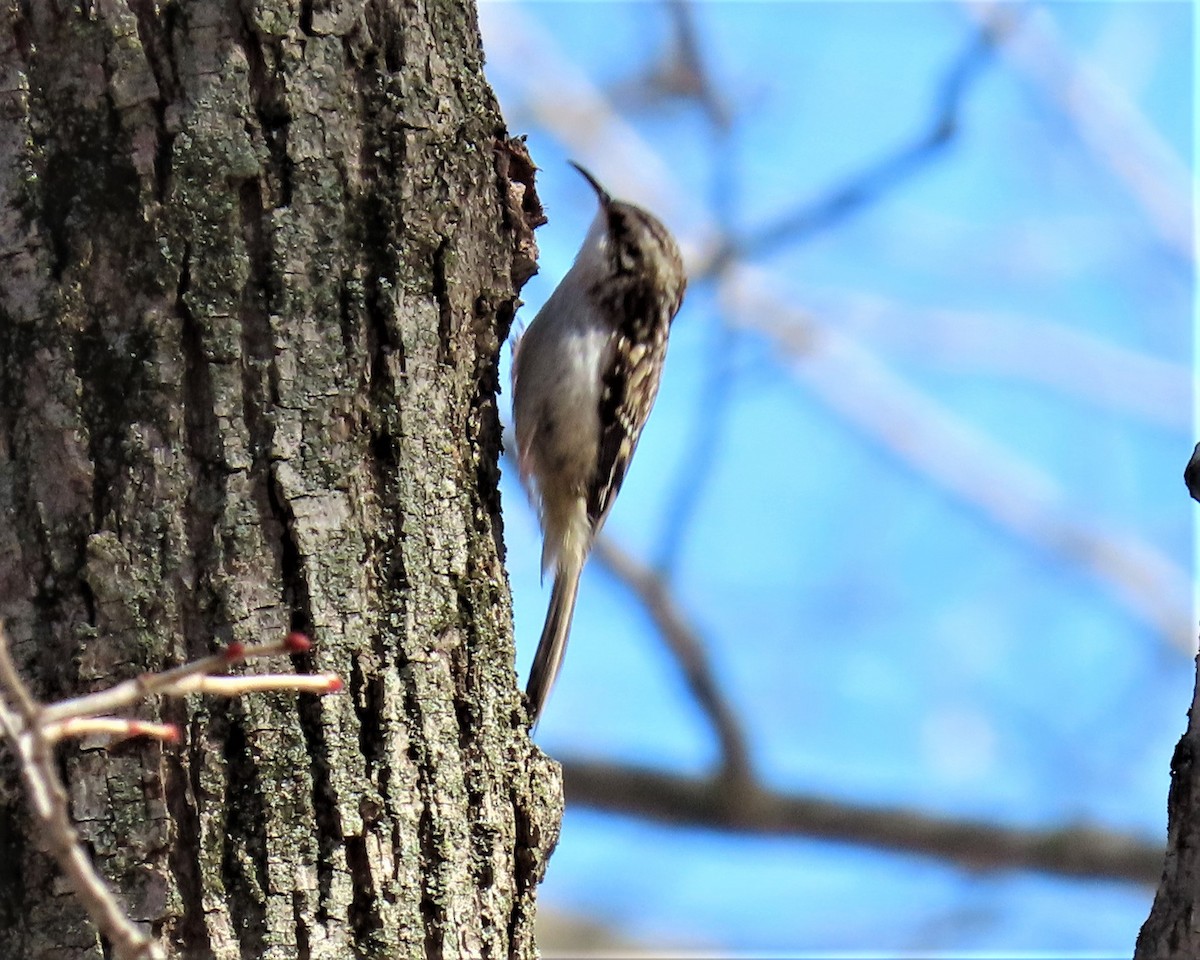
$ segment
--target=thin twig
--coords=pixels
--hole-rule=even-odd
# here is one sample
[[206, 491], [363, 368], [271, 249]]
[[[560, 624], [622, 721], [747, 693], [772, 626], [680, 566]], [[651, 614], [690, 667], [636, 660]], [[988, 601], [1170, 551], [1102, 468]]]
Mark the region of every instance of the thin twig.
[[95, 736], [105, 737], [111, 740], [119, 740], [134, 737], [145, 737], [173, 743], [179, 739], [179, 729], [175, 724], [154, 723], [119, 717], [72, 717], [62, 721], [41, 724], [41, 735], [50, 743], [69, 738], [77, 739]]
[[[707, 492], [725, 437], [736, 380], [734, 364], [737, 335], [719, 317], [713, 327], [704, 369], [705, 386], [700, 390], [695, 411], [685, 429], [691, 435], [676, 471], [672, 495], [666, 499], [662, 532], [653, 562], [661, 575], [669, 578], [678, 564], [692, 520]], [[668, 0], [667, 6], [674, 28], [673, 45], [666, 58], [692, 79], [691, 95], [707, 122], [710, 156], [722, 158], [722, 162], [712, 164], [707, 194], [720, 236], [733, 236], [738, 227], [744, 189], [741, 165], [736, 162], [742, 143], [732, 110], [723, 96], [710, 59], [703, 55], [695, 4], [686, 0]]]
[[214, 678], [211, 674], [247, 659], [307, 651], [312, 646], [307, 637], [293, 632], [279, 642], [250, 645], [235, 643], [216, 654], [176, 668], [142, 676], [101, 691], [43, 707], [35, 701], [22, 680], [11, 655], [6, 633], [0, 622], [0, 731], [13, 743], [41, 839], [102, 936], [110, 942], [118, 960], [164, 960], [164, 949], [145, 935], [126, 914], [93, 865], [70, 818], [67, 795], [56, 769], [50, 744], [61, 738], [97, 735], [123, 739], [142, 735], [169, 742], [178, 738], [177, 726], [108, 715], [119, 708], [128, 707], [152, 696], [184, 696], [199, 692], [233, 697], [263, 691], [328, 693], [342, 688], [341, 680], [332, 674], [310, 675], [274, 674]]
[[43, 722], [49, 722], [73, 716], [92, 716], [111, 713], [158, 694], [174, 695], [175, 691], [194, 692], [184, 684], [188, 679], [225, 671], [231, 665], [250, 659], [268, 657], [282, 654], [303, 652], [308, 649], [309, 640], [298, 634], [290, 634], [280, 641], [253, 645], [235, 643], [214, 654], [162, 672], [144, 674], [106, 689], [46, 706], [43, 712]]
[[149, 940], [128, 917], [90, 861], [69, 816], [67, 795], [54, 769], [50, 747], [42, 733], [39, 708], [22, 681], [11, 656], [6, 633], [0, 623], [0, 687], [16, 706], [15, 712], [4, 702], [0, 702], [0, 724], [16, 751], [34, 815], [39, 823], [39, 837], [64, 873], [74, 892], [102, 935], [110, 941], [117, 957], [123, 960], [158, 960], [166, 957], [160, 946]]
[[695, 18], [695, 4], [686, 0], [667, 0], [665, 6], [672, 25], [671, 47], [665, 56], [660, 59], [649, 77], [666, 91], [684, 96], [700, 105], [711, 127], [727, 130], [732, 121], [732, 112], [726, 98], [720, 94], [707, 58], [703, 55]]
[[1063, 323], [1007, 311], [918, 307], [859, 291], [808, 291], [788, 291], [796, 301], [803, 299], [816, 327], [835, 325], [877, 352], [918, 358], [923, 365], [951, 366], [958, 372], [1001, 376], [1012, 381], [1029, 381], [1064, 394], [1067, 398], [1120, 414], [1137, 417], [1172, 430], [1191, 431], [1194, 375], [1186, 363], [1160, 357]]

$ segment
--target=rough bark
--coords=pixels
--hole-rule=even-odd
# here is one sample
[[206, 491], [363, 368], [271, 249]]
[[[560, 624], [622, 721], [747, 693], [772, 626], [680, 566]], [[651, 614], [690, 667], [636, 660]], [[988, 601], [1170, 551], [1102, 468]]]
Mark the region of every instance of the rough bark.
[[[485, 79], [474, 13], [464, 0], [400, 2], [4, 0], [0, 18], [0, 607], [21, 665], [45, 700], [292, 628], [310, 632], [318, 647], [296, 667], [338, 671], [348, 691], [328, 698], [270, 696], [158, 706], [185, 731], [182, 745], [63, 749], [74, 815], [98, 863], [135, 916], [183, 958], [310, 958], [532, 955], [533, 894], [556, 836], [562, 798], [557, 772], [527, 741], [515, 681], [497, 487], [497, 355], [529, 267], [529, 229], [503, 125]], [[0, 957], [81, 959], [104, 955], [96, 936], [25, 828], [19, 797], [7, 792], [0, 810]]]
[[[1167, 852], [1162, 877], [1149, 915], [1137, 938], [1135, 960], [1193, 960], [1200, 955], [1200, 662], [1198, 658], [1196, 682], [1186, 730], [1177, 745], [1171, 761], [1171, 781], [1168, 798]], [[1184, 472], [1185, 484], [1192, 497], [1200, 503], [1200, 444], [1196, 445]]]

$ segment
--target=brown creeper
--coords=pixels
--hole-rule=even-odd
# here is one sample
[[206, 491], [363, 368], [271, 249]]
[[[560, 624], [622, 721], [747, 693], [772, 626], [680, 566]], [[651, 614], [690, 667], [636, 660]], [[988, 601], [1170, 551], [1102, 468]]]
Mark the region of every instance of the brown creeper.
[[616, 497], [657, 394], [670, 325], [681, 303], [687, 281], [676, 242], [659, 220], [633, 204], [614, 200], [583, 167], [573, 164], [595, 190], [601, 205], [574, 263], [515, 346], [513, 369], [513, 403], [519, 467], [524, 482], [535, 485], [543, 533], [542, 572], [554, 566], [555, 576], [549, 609], [526, 689], [532, 723], [536, 723], [560, 667], [570, 627], [583, 565]]

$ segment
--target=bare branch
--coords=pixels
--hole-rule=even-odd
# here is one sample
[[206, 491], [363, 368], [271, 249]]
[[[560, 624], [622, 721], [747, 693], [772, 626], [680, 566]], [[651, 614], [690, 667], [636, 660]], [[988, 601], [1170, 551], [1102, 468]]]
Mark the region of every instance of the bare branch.
[[0, 699], [0, 725], [15, 749], [34, 815], [39, 823], [38, 835], [67, 878], [74, 892], [103, 936], [111, 942], [117, 957], [123, 960], [161, 960], [166, 954], [133, 924], [90, 862], [68, 813], [68, 798], [55, 770], [49, 745], [41, 730], [39, 708], [22, 681], [11, 656], [6, 633], [0, 624], [0, 687], [16, 705], [15, 711]]
[[848, 842], [946, 860], [975, 870], [1018, 869], [1075, 876], [1103, 877], [1140, 883], [1156, 883], [1161, 872], [1162, 848], [1144, 840], [1103, 830], [1079, 827], [1038, 830], [1011, 828], [980, 821], [933, 816], [907, 810], [870, 807], [810, 796], [782, 792], [763, 786], [754, 774], [744, 733], [712, 670], [697, 632], [678, 606], [664, 580], [616, 546], [608, 537], [598, 540], [595, 556], [637, 595], [684, 672], [693, 698], [711, 722], [723, 750], [723, 766], [715, 777], [698, 778], [600, 761], [562, 760], [568, 802], [665, 822], [781, 836], [794, 835]]
[[592, 168], [615, 195], [646, 203], [672, 227], [689, 265], [709, 260], [718, 243], [718, 230], [683, 190], [670, 165], [615, 110], [612, 103], [571, 58], [565, 57], [558, 39], [518, 5], [497, 6], [482, 3], [478, 15], [487, 37], [490, 68], [525, 94], [522, 109], [532, 114], [533, 119], [555, 133], [577, 158], [601, 158]]
[[822, 318], [837, 316], [837, 326], [861, 338], [871, 348], [903, 351], [924, 361], [955, 365], [973, 373], [981, 371], [1045, 385], [1073, 399], [1123, 414], [1136, 416], [1174, 430], [1190, 430], [1193, 375], [1185, 363], [1163, 359], [1058, 322], [1008, 312], [914, 307], [878, 296], [851, 292], [832, 291], [806, 295], [816, 324], [827, 326]]
[[267, 657], [288, 653], [302, 653], [309, 649], [310, 641], [301, 634], [293, 633], [279, 641], [248, 646], [235, 642], [216, 654], [161, 672], [144, 674], [110, 688], [79, 697], [57, 702], [44, 708], [42, 715], [43, 723], [71, 717], [92, 716], [109, 713], [121, 708], [130, 706], [153, 695], [183, 695], [196, 691], [186, 684], [190, 679], [224, 671], [231, 665], [250, 659]]
[[179, 728], [173, 724], [154, 723], [118, 717], [73, 717], [59, 722], [43, 723], [41, 727], [42, 736], [51, 743], [68, 738], [82, 739], [86, 737], [99, 736], [112, 742], [133, 737], [145, 737], [173, 743], [179, 739]]
[[164, 960], [163, 948], [144, 934], [126, 914], [102, 877], [97, 873], [70, 818], [67, 796], [54, 762], [50, 744], [62, 738], [97, 735], [119, 738], [146, 736], [165, 741], [178, 740], [178, 730], [174, 725], [103, 715], [155, 695], [184, 696], [193, 693], [212, 693], [232, 697], [263, 690], [326, 693], [341, 689], [341, 680], [332, 674], [312, 675], [273, 674], [239, 677], [214, 677], [207, 675], [247, 659], [307, 651], [312, 644], [303, 634], [293, 633], [278, 642], [252, 645], [233, 643], [217, 654], [170, 670], [141, 676], [102, 691], [43, 707], [36, 702], [22, 680], [12, 658], [6, 633], [0, 622], [0, 729], [13, 745], [38, 826], [37, 834], [64, 874], [98, 931], [111, 943], [118, 960]]
[[817, 199], [781, 216], [773, 223], [760, 228], [744, 239], [730, 238], [713, 260], [697, 268], [694, 276], [698, 279], [720, 273], [732, 263], [733, 258], [757, 257], [770, 253], [781, 245], [797, 243], [832, 227], [863, 207], [879, 200], [940, 155], [958, 131], [960, 112], [973, 83], [991, 61], [994, 49], [1012, 28], [1013, 12], [1005, 9], [987, 19], [952, 63], [935, 93], [933, 110], [925, 129], [919, 132], [911, 142], [902, 145], [862, 171], [822, 192]]
[[1129, 610], [1188, 655], [1194, 654], [1196, 641], [1191, 629], [1190, 584], [1187, 574], [1152, 545], [1131, 534], [1101, 529], [1100, 525], [1070, 516], [1065, 497], [1049, 474], [991, 439], [888, 369], [879, 359], [850, 338], [829, 328], [815, 326], [810, 315], [801, 314], [778, 296], [778, 284], [757, 270], [739, 266], [722, 285], [722, 299], [739, 326], [768, 334], [791, 356], [794, 375], [828, 406], [939, 487], [979, 511], [1013, 535], [1081, 567], [1109, 586]]
[[1150, 885], [1159, 882], [1164, 854], [1161, 846], [1127, 835], [1084, 826], [1049, 829], [1013, 828], [977, 820], [935, 816], [902, 809], [858, 805], [814, 796], [782, 792], [748, 783], [712, 778], [698, 778], [639, 767], [567, 758], [561, 760], [568, 803], [633, 815], [670, 824], [712, 828], [744, 833], [803, 837], [857, 844], [952, 862], [971, 870], [1025, 870], [1067, 876], [1110, 879]]
[[613, 99], [638, 106], [662, 98], [674, 97], [695, 102], [701, 107], [710, 125], [724, 130], [731, 124], [731, 111], [724, 98], [719, 94], [710, 69], [702, 54], [695, 19], [695, 5], [687, 0], [665, 0], [664, 6], [671, 23], [669, 46], [646, 70], [621, 82], [613, 92]]
[[748, 743], [736, 713], [722, 691], [713, 671], [703, 641], [673, 597], [666, 581], [651, 569], [641, 564], [607, 537], [600, 537], [595, 548], [595, 555], [618, 579], [632, 590], [654, 621], [660, 635], [682, 670], [693, 698], [709, 720], [721, 750], [722, 776], [745, 781], [753, 776]]
[[[1188, 168], [1124, 92], [1085, 61], [1067, 50], [1049, 8], [1038, 5], [1003, 46], [1003, 54], [1029, 80], [1044, 99], [1055, 106], [1080, 139], [1137, 202], [1171, 254], [1184, 264], [1194, 263], [1191, 178]], [[975, 18], [986, 23], [1007, 8], [1005, 4], [964, 0], [965, 9]]]
[[[715, 333], [705, 368], [705, 384], [689, 428], [693, 435], [677, 471], [673, 495], [669, 498], [655, 563], [662, 576], [669, 576], [678, 561], [689, 526], [706, 491], [723, 440], [735, 379], [732, 363], [736, 333], [721, 323]], [[713, 157], [736, 156], [734, 116], [719, 88], [708, 60], [702, 55], [695, 4], [689, 0], [666, 0], [674, 28], [674, 47], [668, 55], [672, 63], [692, 78], [691, 95], [707, 121]], [[732, 237], [739, 221], [738, 202], [742, 192], [737, 163], [713, 163], [708, 197], [720, 237]], [[723, 241], [707, 247], [709, 260], [729, 244]]]
[[262, 692], [286, 692], [324, 694], [342, 689], [341, 679], [333, 674], [294, 675], [290, 674], [267, 674], [263, 675], [190, 677], [163, 692], [172, 696], [184, 696], [195, 693], [233, 697]]

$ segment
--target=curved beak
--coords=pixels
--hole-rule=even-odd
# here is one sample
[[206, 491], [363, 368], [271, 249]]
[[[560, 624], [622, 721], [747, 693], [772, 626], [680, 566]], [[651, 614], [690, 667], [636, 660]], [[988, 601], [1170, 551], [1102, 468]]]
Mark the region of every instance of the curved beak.
[[612, 199], [608, 192], [604, 189], [590, 172], [574, 161], [568, 161], [587, 181], [596, 193], [602, 207], [607, 207], [612, 203]]

